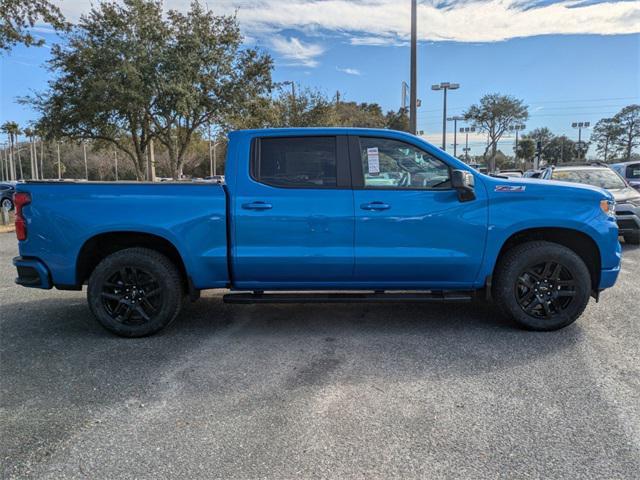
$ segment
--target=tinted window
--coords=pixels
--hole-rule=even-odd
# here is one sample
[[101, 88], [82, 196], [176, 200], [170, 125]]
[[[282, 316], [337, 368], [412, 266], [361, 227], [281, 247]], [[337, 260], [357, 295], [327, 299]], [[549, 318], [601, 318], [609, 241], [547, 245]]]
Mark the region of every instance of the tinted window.
[[293, 137], [291, 138], [264, 138], [259, 141], [257, 159], [254, 163], [252, 172], [255, 179], [263, 183], [275, 186], [307, 188], [336, 187], [337, 165], [336, 141], [335, 137]]
[[551, 179], [555, 180], [586, 184], [606, 189], [622, 189], [626, 187], [625, 183], [616, 172], [608, 168], [595, 169], [586, 169], [570, 170], [566, 169], [553, 171]]
[[362, 167], [364, 172], [364, 187], [373, 188], [444, 189], [450, 188], [449, 167], [443, 162], [424, 151], [411, 145], [397, 140], [369, 137], [360, 137]]

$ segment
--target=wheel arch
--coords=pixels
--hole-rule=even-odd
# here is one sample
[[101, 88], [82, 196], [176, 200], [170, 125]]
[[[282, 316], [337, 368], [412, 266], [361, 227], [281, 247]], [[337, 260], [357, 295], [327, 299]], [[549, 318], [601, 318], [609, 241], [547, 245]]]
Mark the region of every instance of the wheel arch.
[[592, 291], [597, 292], [600, 281], [602, 259], [597, 243], [587, 234], [581, 231], [569, 228], [557, 227], [538, 227], [522, 230], [514, 233], [504, 241], [498, 253], [492, 274], [495, 276], [496, 270], [499, 267], [501, 259], [507, 251], [517, 246], [530, 241], [546, 241], [562, 245], [574, 251], [583, 261], [589, 270], [591, 281]]
[[191, 285], [184, 260], [176, 246], [169, 240], [159, 235], [145, 232], [133, 231], [112, 231], [97, 234], [85, 241], [79, 251], [76, 263], [76, 284], [80, 286], [86, 283], [96, 266], [106, 257], [118, 251], [135, 247], [147, 248], [163, 254], [173, 262], [179, 270], [183, 283], [184, 292], [191, 291]]

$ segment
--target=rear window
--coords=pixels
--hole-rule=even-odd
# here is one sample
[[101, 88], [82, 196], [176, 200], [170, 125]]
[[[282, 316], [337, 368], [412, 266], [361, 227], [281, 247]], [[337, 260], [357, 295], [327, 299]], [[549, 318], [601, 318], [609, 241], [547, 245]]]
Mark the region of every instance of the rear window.
[[568, 170], [555, 170], [552, 175], [553, 180], [565, 181], [590, 185], [606, 189], [621, 189], [626, 187], [625, 183], [616, 172], [608, 168], [602, 168], [600, 169], [594, 168], [592, 169]]
[[337, 146], [335, 137], [288, 137], [286, 138], [262, 138], [255, 144], [257, 149], [252, 167], [252, 176], [259, 182], [278, 187], [311, 188], [324, 188], [337, 187]]
[[640, 163], [636, 164], [628, 165], [626, 169], [626, 178], [633, 179], [640, 179]]

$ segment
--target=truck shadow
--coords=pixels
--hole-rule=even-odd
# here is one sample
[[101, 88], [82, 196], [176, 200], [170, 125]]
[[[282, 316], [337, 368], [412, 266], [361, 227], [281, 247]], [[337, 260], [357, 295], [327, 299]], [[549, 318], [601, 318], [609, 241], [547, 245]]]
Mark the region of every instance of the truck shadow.
[[13, 459], [6, 468], [20, 468], [22, 462], [44, 460], [57, 446], [87, 424], [101, 410], [123, 409], [128, 412], [134, 405], [157, 402], [170, 391], [194, 398], [204, 395], [219, 395], [231, 388], [245, 390], [251, 402], [253, 387], [268, 395], [296, 394], [301, 389], [317, 389], [330, 384], [375, 382], [383, 385], [401, 381], [476, 377], [534, 362], [562, 351], [577, 351], [583, 335], [579, 322], [559, 332], [542, 334], [522, 331], [500, 317], [490, 308], [481, 304], [449, 305], [225, 305], [219, 296], [207, 296], [186, 308], [178, 322], [154, 337], [124, 340], [107, 333], [93, 320], [82, 295], [76, 294], [63, 298], [4, 304], [2, 314], [0, 376], [3, 388], [2, 405], [10, 414], [3, 429], [11, 433], [2, 448], [2, 457]]

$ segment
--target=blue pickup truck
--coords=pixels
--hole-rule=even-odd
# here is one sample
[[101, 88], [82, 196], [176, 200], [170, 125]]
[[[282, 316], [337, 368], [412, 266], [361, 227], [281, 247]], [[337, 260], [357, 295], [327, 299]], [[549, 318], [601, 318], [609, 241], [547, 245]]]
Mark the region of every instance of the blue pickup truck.
[[204, 289], [229, 289], [225, 302], [406, 302], [467, 301], [478, 295], [496, 303], [503, 312], [524, 327], [535, 330], [554, 330], [568, 325], [581, 315], [589, 300], [617, 281], [621, 255], [613, 196], [602, 189], [561, 182], [488, 177], [415, 136], [390, 130], [321, 128], [236, 131], [229, 136], [225, 185], [206, 183], [84, 183], [29, 182], [19, 185], [15, 196], [16, 224], [20, 255], [13, 260], [18, 272], [17, 283], [27, 287], [87, 290], [89, 308], [104, 328], [124, 337], [151, 335], [175, 320], [185, 299], [196, 300]]

